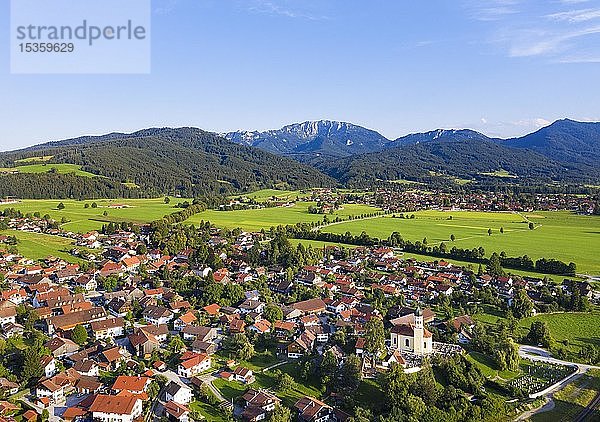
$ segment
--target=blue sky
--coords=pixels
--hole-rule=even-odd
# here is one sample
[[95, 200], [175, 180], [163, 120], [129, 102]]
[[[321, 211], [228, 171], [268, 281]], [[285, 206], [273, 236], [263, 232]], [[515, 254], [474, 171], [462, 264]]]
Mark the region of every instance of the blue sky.
[[[600, 0], [558, 0], [536, 1], [504, 0], [361, 0], [154, 0], [152, 19], [152, 72], [147, 75], [10, 75], [8, 31], [0, 31], [0, 43], [5, 47], [0, 59], [0, 151], [78, 135], [134, 130], [154, 126], [194, 126], [216, 131], [277, 128], [292, 122], [322, 119], [344, 120], [372, 128], [391, 138], [413, 132], [442, 128], [469, 127], [491, 135], [507, 137], [524, 134], [563, 116], [581, 120], [600, 120]], [[9, 1], [0, 2], [0, 28], [9, 27]]]

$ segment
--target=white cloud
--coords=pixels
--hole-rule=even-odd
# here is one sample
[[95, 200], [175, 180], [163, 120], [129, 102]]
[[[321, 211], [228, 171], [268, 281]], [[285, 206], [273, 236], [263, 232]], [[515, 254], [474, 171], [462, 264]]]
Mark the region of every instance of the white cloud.
[[329, 17], [313, 12], [315, 11], [310, 10], [312, 5], [310, 2], [305, 2], [301, 3], [288, 0], [279, 1], [261, 0], [253, 0], [246, 4], [247, 9], [254, 12], [276, 15], [295, 19], [297, 18], [311, 20], [325, 20]]
[[467, 123], [463, 122], [457, 125], [451, 125], [448, 127], [467, 127], [485, 134], [490, 137], [507, 138], [521, 136], [531, 133], [551, 124], [549, 120], [540, 117], [532, 118], [525, 118], [517, 120], [495, 120], [484, 117], [479, 120], [481, 121]]
[[[546, 3], [541, 7], [528, 2], [520, 2], [516, 0], [496, 0], [491, 3], [487, 2], [467, 2], [473, 18], [479, 20], [485, 19], [496, 21], [489, 24], [488, 42], [494, 45], [510, 57], [540, 57], [554, 63], [595, 63], [600, 56], [596, 47], [600, 42], [600, 0], [562, 0]], [[589, 7], [576, 7], [585, 2]], [[593, 47], [593, 54], [586, 50]]]
[[566, 21], [571, 23], [584, 22], [600, 18], [600, 9], [581, 9], [579, 10], [573, 10], [554, 13], [547, 15], [546, 14], [546, 18], [553, 20], [560, 21]]

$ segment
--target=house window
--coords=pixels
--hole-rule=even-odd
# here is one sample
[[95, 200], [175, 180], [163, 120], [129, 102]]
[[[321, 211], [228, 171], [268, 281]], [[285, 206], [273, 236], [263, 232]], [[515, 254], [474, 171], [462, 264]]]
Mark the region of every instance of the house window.
[[424, 348], [426, 348], [427, 344], [428, 343], [424, 342], [423, 347]]
[[398, 338], [394, 337], [393, 340], [394, 345], [398, 344], [397, 343], [397, 339]]
[[405, 341], [405, 346], [408, 347], [410, 346], [410, 341], [411, 340], [407, 339]]

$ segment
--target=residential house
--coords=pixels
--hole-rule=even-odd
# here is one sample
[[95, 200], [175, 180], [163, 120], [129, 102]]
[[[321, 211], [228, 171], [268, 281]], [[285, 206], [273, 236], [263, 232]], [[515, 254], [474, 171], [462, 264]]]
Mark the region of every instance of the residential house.
[[94, 420], [104, 422], [132, 422], [142, 415], [142, 400], [135, 396], [119, 395], [120, 396], [104, 395], [97, 395], [89, 408]]
[[192, 390], [188, 387], [176, 382], [172, 381], [166, 385], [165, 390], [165, 401], [171, 401], [180, 404], [186, 405], [192, 402], [194, 398]]
[[181, 362], [178, 367], [177, 370], [178, 375], [188, 378], [201, 373], [207, 370], [209, 370], [212, 364], [212, 360], [210, 356], [206, 354], [200, 354], [192, 352], [185, 352], [181, 357]]

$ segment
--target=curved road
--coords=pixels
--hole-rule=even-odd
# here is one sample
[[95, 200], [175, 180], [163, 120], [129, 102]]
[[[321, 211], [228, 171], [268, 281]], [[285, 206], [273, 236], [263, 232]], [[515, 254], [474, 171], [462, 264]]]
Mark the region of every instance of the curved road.
[[[576, 366], [578, 371], [575, 374], [568, 377], [547, 393], [545, 397], [548, 401], [540, 408], [531, 410], [517, 417], [514, 421], [523, 421], [535, 414], [548, 411], [554, 409], [554, 403], [552, 398], [553, 394], [578, 378], [590, 369], [600, 369], [598, 366], [584, 364], [566, 361], [554, 358], [551, 355], [547, 350], [533, 346], [523, 345], [519, 347], [519, 356], [525, 358], [536, 361], [565, 365]], [[600, 405], [600, 392], [594, 399], [581, 413], [577, 418], [575, 422], [584, 422], [589, 415]]]

